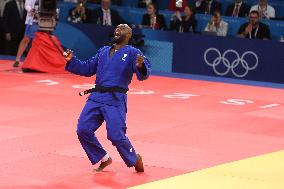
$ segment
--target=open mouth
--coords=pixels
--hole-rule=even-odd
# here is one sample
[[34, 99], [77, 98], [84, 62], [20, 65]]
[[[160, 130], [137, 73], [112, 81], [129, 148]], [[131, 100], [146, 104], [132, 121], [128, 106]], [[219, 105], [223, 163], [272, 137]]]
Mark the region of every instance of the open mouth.
[[116, 31], [114, 35], [116, 37], [114, 38], [119, 38], [121, 35], [119, 31]]

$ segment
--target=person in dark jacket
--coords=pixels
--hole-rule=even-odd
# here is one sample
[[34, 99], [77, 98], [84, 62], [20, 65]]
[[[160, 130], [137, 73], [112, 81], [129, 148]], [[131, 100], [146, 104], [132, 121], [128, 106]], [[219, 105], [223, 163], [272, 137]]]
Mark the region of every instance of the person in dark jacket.
[[124, 23], [123, 19], [120, 16], [115, 10], [111, 9], [111, 0], [102, 0], [101, 3], [101, 7], [95, 10], [94, 15], [93, 14], [94, 20], [91, 22], [94, 22], [96, 24], [108, 26], [116, 26], [122, 23]]
[[194, 15], [193, 9], [192, 7], [186, 6], [184, 10], [185, 15], [183, 16], [182, 17], [179, 11], [175, 12], [172, 17], [171, 20], [170, 26], [170, 30], [174, 30], [180, 32], [196, 32], [196, 28], [197, 22], [195, 18], [195, 13]]
[[86, 0], [79, 0], [76, 6], [70, 9], [69, 12], [67, 20], [70, 22], [75, 23], [90, 23], [91, 11], [87, 8], [86, 4]]
[[220, 11], [221, 13], [221, 4], [218, 2], [214, 0], [196, 0], [195, 6], [196, 10], [197, 13], [204, 14], [212, 14], [216, 11]]
[[167, 28], [165, 21], [165, 19], [163, 15], [159, 14], [155, 5], [156, 4], [150, 3], [147, 7], [147, 13], [143, 15], [142, 23], [142, 26], [146, 27], [150, 27], [155, 30], [166, 30]]
[[248, 16], [250, 10], [250, 6], [243, 2], [243, 0], [235, 0], [235, 2], [231, 4], [227, 7], [225, 15], [227, 16], [240, 17], [244, 17]]
[[268, 25], [265, 24], [260, 22], [260, 15], [258, 11], [251, 11], [249, 15], [249, 22], [242, 24], [238, 32], [238, 37], [252, 39], [261, 39], [266, 40], [271, 39], [270, 29], [269, 29]]
[[6, 54], [12, 55], [16, 55], [19, 43], [23, 37], [25, 30], [25, 22], [26, 12], [24, 6], [24, 1], [22, 0], [12, 0], [7, 3], [4, 10], [3, 17], [3, 24], [5, 36], [6, 44]]

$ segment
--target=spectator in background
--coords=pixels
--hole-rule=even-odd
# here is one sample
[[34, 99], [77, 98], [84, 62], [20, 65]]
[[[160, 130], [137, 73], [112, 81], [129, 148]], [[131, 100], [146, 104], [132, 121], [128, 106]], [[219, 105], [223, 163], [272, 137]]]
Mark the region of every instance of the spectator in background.
[[244, 0], [235, 0], [235, 2], [229, 5], [227, 8], [225, 15], [227, 16], [240, 17], [244, 17], [248, 16], [250, 9], [249, 5], [247, 5], [247, 4], [242, 1]]
[[196, 11], [197, 13], [206, 14], [211, 14], [215, 12], [216, 11], [222, 12], [221, 11], [221, 5], [220, 3], [215, 1], [216, 0], [196, 0], [195, 7], [196, 7]]
[[156, 1], [154, 0], [139, 0], [138, 3], [138, 8], [146, 8], [150, 3], [154, 3], [155, 5]]
[[185, 15], [183, 16], [182, 17], [179, 11], [177, 11], [173, 14], [171, 18], [170, 29], [173, 30], [180, 32], [196, 32], [197, 21], [196, 21], [194, 12], [192, 7], [186, 6], [184, 10]]
[[6, 4], [8, 0], [0, 0], [0, 54], [4, 54], [5, 50], [5, 35], [4, 28], [2, 20], [4, 9]]
[[142, 26], [146, 27], [150, 27], [155, 30], [166, 30], [167, 28], [165, 21], [165, 19], [163, 15], [159, 14], [157, 9], [156, 8], [155, 4], [151, 3], [147, 5], [147, 13], [143, 15], [142, 24]]
[[259, 3], [258, 4], [251, 7], [250, 11], [258, 11], [260, 16], [260, 18], [268, 19], [273, 18], [275, 18], [275, 10], [272, 6], [268, 5], [267, 0], [259, 0]]
[[174, 11], [184, 11], [184, 10], [187, 5], [187, 1], [185, 0], [170, 0], [169, 3], [169, 10]]
[[26, 12], [24, 6], [24, 1], [22, 0], [12, 0], [7, 3], [4, 10], [3, 17], [3, 25], [5, 34], [6, 46], [6, 54], [12, 55], [16, 55], [18, 47], [19, 44], [24, 34], [25, 28], [25, 22]]
[[265, 24], [260, 22], [260, 15], [258, 11], [251, 11], [249, 15], [249, 22], [242, 24], [238, 32], [238, 37], [244, 38], [255, 39], [262, 39], [266, 40], [271, 38], [270, 35], [270, 31], [269, 27]]
[[69, 15], [67, 19], [69, 22], [76, 23], [90, 23], [90, 11], [86, 6], [86, 0], [79, 0], [79, 1], [76, 6], [76, 7], [70, 9], [69, 11]]
[[116, 26], [124, 22], [116, 11], [111, 9], [111, 0], [101, 0], [101, 7], [95, 10], [94, 15], [94, 21], [96, 24], [108, 26]]
[[[121, 5], [122, 4], [122, 0], [113, 0], [110, 2], [114, 5]], [[88, 0], [89, 3], [101, 4], [101, 0]]]
[[207, 32], [211, 32], [216, 33], [217, 36], [227, 36], [228, 28], [228, 23], [222, 20], [221, 13], [219, 11], [215, 11], [211, 17], [210, 21], [209, 22], [205, 28], [204, 31]]
[[38, 20], [36, 12], [38, 12], [39, 8], [39, 0], [25, 0], [25, 8], [27, 12], [27, 14], [25, 24], [25, 33], [23, 39], [22, 39], [18, 48], [18, 49], [15, 62], [13, 66], [13, 67], [17, 67], [19, 66], [19, 62], [21, 57], [28, 46], [29, 42], [33, 39], [38, 29]]

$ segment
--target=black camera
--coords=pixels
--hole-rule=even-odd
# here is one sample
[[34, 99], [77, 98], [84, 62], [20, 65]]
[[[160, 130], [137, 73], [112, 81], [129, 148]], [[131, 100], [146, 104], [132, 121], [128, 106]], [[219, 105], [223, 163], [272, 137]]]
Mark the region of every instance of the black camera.
[[39, 6], [38, 19], [39, 31], [47, 31], [51, 32], [54, 31], [56, 25], [57, 13], [57, 5], [56, 0], [40, 0]]
[[40, 6], [39, 10], [40, 12], [53, 14], [56, 13], [56, 8], [57, 8], [56, 4], [57, 6], [56, 0], [41, 0], [40, 2]]

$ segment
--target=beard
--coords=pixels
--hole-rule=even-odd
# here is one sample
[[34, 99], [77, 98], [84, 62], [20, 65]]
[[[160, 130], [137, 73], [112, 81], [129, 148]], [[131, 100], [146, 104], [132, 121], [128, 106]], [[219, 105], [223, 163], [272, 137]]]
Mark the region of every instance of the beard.
[[115, 37], [113, 39], [114, 43], [119, 44], [120, 44], [125, 41], [126, 37], [126, 35], [122, 35], [118, 37], [113, 36]]

